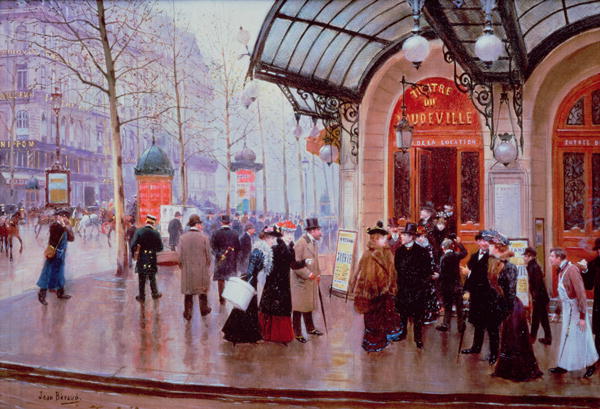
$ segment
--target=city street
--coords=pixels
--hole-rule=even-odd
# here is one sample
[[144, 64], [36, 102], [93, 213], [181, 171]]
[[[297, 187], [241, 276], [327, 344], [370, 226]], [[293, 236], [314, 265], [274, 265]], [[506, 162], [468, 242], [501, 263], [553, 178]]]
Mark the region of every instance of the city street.
[[[255, 404], [269, 396], [277, 402], [302, 403], [307, 397], [326, 402], [334, 397], [347, 399], [356, 408], [373, 399], [395, 402], [420, 400], [450, 402], [504, 402], [596, 407], [600, 404], [599, 377], [582, 381], [580, 372], [557, 376], [548, 374], [547, 369], [554, 365], [558, 344], [546, 347], [536, 342], [534, 349], [545, 377], [531, 382], [517, 383], [491, 377], [491, 370], [484, 359], [486, 350], [479, 356], [456, 356], [459, 339], [456, 329], [443, 335], [428, 325], [425, 331], [425, 350], [415, 349], [411, 333], [406, 341], [391, 345], [381, 353], [368, 354], [360, 348], [363, 328], [362, 318], [343, 299], [326, 295], [330, 276], [321, 282], [328, 325], [328, 334], [322, 337], [311, 336], [308, 343], [235, 345], [223, 341], [220, 330], [227, 317], [229, 308], [218, 305], [215, 287], [208, 296], [214, 312], [201, 319], [196, 306], [191, 323], [182, 318], [182, 297], [179, 291], [179, 269], [163, 267], [158, 276], [159, 288], [165, 296], [159, 300], [149, 300], [142, 306], [135, 299], [138, 278], [132, 272], [125, 278], [116, 278], [112, 272], [94, 272], [91, 267], [110, 268], [105, 259], [109, 251], [104, 244], [82, 243], [78, 239], [69, 250], [68, 270], [73, 274], [66, 288], [74, 298], [64, 301], [49, 293], [49, 306], [40, 306], [33, 289], [40, 262], [17, 258], [3, 282], [11, 287], [11, 294], [0, 301], [0, 367], [3, 377], [30, 382], [57, 383], [71, 392], [92, 387], [97, 391], [123, 393], [123, 406], [128, 394], [154, 394], [171, 397], [214, 397], [232, 395], [232, 399]], [[10, 382], [11, 388], [2, 392], [3, 403], [19, 399], [31, 399], [31, 393], [15, 393], [13, 388], [34, 388]], [[18, 285], [10, 284], [10, 274], [22, 276]], [[465, 337], [465, 346], [473, 339], [470, 325]], [[317, 327], [326, 330], [319, 314], [315, 314]], [[29, 262], [33, 272], [19, 266], [21, 262]], [[553, 324], [553, 332], [558, 333], [558, 325]], [[113, 405], [118, 401], [110, 394]], [[41, 246], [35, 250], [39, 257]], [[26, 243], [35, 245], [30, 238]]]
[[[15, 296], [34, 288], [44, 262], [43, 252], [47, 244], [48, 236], [48, 226], [44, 226], [36, 239], [32, 226], [22, 225], [20, 227], [23, 243], [23, 252], [19, 253], [19, 240], [13, 239], [13, 262], [10, 262], [4, 253], [0, 254], [0, 299]], [[85, 241], [80, 235], [76, 234], [75, 241], [68, 244], [65, 275], [68, 280], [78, 278], [94, 272], [105, 272], [114, 271], [116, 251], [108, 246], [106, 236], [101, 234], [97, 239], [95, 235]], [[112, 239], [114, 244], [114, 233]]]

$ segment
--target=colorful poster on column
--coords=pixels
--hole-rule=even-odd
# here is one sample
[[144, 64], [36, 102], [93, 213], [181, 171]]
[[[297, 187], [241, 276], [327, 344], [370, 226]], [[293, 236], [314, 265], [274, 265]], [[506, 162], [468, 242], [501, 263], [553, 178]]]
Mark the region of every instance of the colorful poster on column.
[[256, 209], [256, 191], [255, 184], [256, 174], [254, 170], [246, 169], [241, 169], [236, 171], [237, 194], [238, 198], [237, 212], [248, 212]]
[[172, 200], [171, 182], [171, 178], [143, 178], [145, 179], [139, 178], [138, 181], [139, 219], [140, 223], [144, 224], [146, 214], [151, 214], [157, 217], [157, 223], [160, 223], [160, 206], [171, 204]]
[[337, 247], [333, 272], [332, 290], [341, 293], [347, 293], [349, 284], [350, 276], [353, 269], [354, 253], [356, 245], [357, 235], [357, 231], [345, 230], [339, 230], [338, 234]]
[[515, 254], [509, 261], [517, 267], [518, 274], [517, 281], [517, 296], [522, 302], [525, 307], [529, 306], [529, 298], [528, 275], [524, 258], [524, 254], [525, 250], [528, 246], [528, 239], [509, 239], [509, 249]]

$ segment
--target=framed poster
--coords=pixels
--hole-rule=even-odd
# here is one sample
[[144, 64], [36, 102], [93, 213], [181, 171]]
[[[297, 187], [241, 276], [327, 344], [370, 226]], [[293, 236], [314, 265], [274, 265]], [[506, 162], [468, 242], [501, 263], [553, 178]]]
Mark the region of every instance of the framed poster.
[[338, 235], [333, 272], [333, 277], [330, 290], [334, 293], [345, 295], [347, 295], [350, 277], [353, 267], [354, 255], [357, 238], [357, 231], [339, 229]]
[[528, 277], [524, 255], [525, 250], [529, 245], [528, 239], [509, 239], [509, 249], [515, 254], [509, 261], [517, 267], [518, 276], [517, 277], [517, 296], [522, 302], [525, 307], [529, 307], [529, 298]]
[[63, 206], [68, 207], [70, 206], [70, 171], [66, 170], [46, 170], [46, 202], [48, 206], [59, 207]]

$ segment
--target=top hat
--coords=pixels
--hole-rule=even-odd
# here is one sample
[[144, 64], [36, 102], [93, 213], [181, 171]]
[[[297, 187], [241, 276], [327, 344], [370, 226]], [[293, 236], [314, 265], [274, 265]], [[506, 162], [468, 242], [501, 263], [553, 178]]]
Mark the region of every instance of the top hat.
[[596, 238], [595, 240], [595, 244], [593, 248], [594, 251], [598, 250], [599, 248], [600, 250], [600, 238]]
[[188, 222], [188, 226], [193, 227], [197, 224], [202, 224], [202, 220], [200, 218], [197, 214], [192, 214], [189, 218]]
[[229, 224], [231, 223], [231, 219], [229, 215], [222, 215], [220, 219], [223, 224]]
[[422, 210], [426, 210], [433, 214], [435, 213], [435, 209], [433, 203], [429, 201], [427, 201], [419, 208]]
[[392, 228], [399, 227], [401, 226], [398, 224], [398, 220], [395, 218], [389, 218], [388, 221], [388, 227]]
[[401, 232], [403, 233], [410, 234], [414, 236], [418, 235], [417, 234], [417, 225], [414, 223], [407, 223], [405, 226], [403, 231]]
[[320, 228], [319, 224], [318, 223], [318, 219], [316, 218], [308, 218], [306, 219], [306, 223], [305, 230], [307, 231]]
[[378, 234], [387, 235], [388, 233], [388, 231], [383, 228], [383, 223], [382, 221], [378, 221], [375, 227], [368, 227], [366, 231], [368, 232], [366, 233], [370, 235], [373, 234]]

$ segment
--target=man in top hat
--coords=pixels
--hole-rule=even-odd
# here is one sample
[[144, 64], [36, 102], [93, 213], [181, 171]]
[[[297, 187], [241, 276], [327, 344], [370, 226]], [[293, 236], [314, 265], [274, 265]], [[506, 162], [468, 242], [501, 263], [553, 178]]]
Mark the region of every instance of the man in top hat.
[[189, 321], [192, 317], [194, 295], [198, 295], [200, 312], [203, 317], [212, 311], [208, 304], [207, 296], [210, 286], [210, 267], [212, 259], [212, 254], [209, 239], [202, 231], [203, 225], [200, 217], [196, 214], [192, 214], [189, 219], [188, 224], [190, 230], [183, 234], [177, 248], [177, 252], [179, 257], [179, 263], [181, 270], [181, 291], [184, 295], [184, 307], [183, 318]]
[[70, 212], [66, 210], [58, 210], [55, 212], [56, 220], [49, 226], [49, 236], [48, 245], [55, 249], [54, 256], [46, 259], [39, 279], [37, 285], [40, 289], [38, 293], [38, 299], [41, 304], [47, 305], [46, 296], [48, 290], [56, 290], [57, 297], [60, 299], [68, 299], [72, 297], [64, 292], [65, 278], [64, 272], [67, 246], [68, 241], [74, 241], [74, 234], [69, 222]]
[[221, 215], [221, 228], [215, 231], [211, 237], [211, 244], [212, 250], [215, 256], [215, 267], [213, 280], [218, 282], [219, 302], [224, 305], [225, 300], [222, 296], [225, 284], [225, 280], [237, 274], [237, 264], [240, 248], [240, 244], [238, 235], [231, 227], [231, 219], [229, 215]]
[[305, 233], [295, 244], [295, 258], [297, 262], [301, 262], [306, 259], [311, 259], [312, 262], [306, 261], [306, 267], [299, 269], [293, 270], [290, 278], [291, 282], [292, 308], [293, 328], [296, 339], [302, 343], [308, 342], [302, 334], [301, 323], [302, 316], [308, 334], [319, 336], [324, 334], [315, 328], [312, 315], [312, 311], [317, 308], [318, 300], [318, 286], [320, 281], [321, 271], [319, 266], [318, 243], [322, 234], [317, 218], [306, 219]]
[[422, 336], [422, 329], [426, 304], [428, 296], [429, 282], [432, 278], [432, 269], [431, 258], [427, 249], [414, 242], [417, 235], [417, 225], [413, 223], [407, 223], [400, 236], [403, 244], [395, 251], [395, 265], [397, 276], [398, 292], [396, 298], [396, 309], [400, 313], [405, 329], [404, 336], [406, 338], [408, 318], [412, 318], [414, 339], [416, 346], [421, 350], [424, 346]]
[[583, 272], [582, 275], [586, 290], [594, 290], [594, 298], [592, 318], [592, 331], [595, 337], [595, 345], [598, 352], [600, 355], [600, 238], [596, 238], [593, 250], [596, 254], [596, 256], [592, 261], [587, 264], [587, 270], [582, 268]]
[[145, 302], [145, 286], [146, 280], [149, 280], [153, 299], [158, 299], [163, 295], [158, 291], [156, 282], [157, 264], [157, 260], [156, 253], [163, 250], [163, 246], [160, 234], [154, 228], [156, 221], [156, 217], [149, 214], [146, 217], [146, 225], [136, 230], [131, 241], [131, 250], [132, 254], [137, 254], [136, 271], [138, 275], [139, 289], [139, 293], [136, 297], [137, 302]]
[[181, 221], [182, 215], [179, 211], [175, 211], [174, 217], [169, 223], [168, 227], [169, 239], [169, 245], [171, 250], [174, 251], [179, 242], [180, 237], [183, 232], [183, 227]]
[[388, 238], [388, 245], [394, 255], [395, 251], [403, 244], [401, 240], [400, 235], [401, 228], [396, 218], [388, 218], [388, 229], [389, 233]]
[[450, 330], [450, 321], [452, 313], [452, 306], [456, 307], [458, 330], [461, 333], [465, 331], [465, 327], [462, 310], [463, 310], [462, 287], [460, 281], [460, 261], [468, 255], [467, 251], [463, 245], [459, 237], [454, 240], [447, 238], [443, 240], [441, 246], [443, 253], [440, 260], [440, 275], [439, 279], [442, 298], [444, 305], [444, 315], [443, 324], [437, 326], [436, 329], [443, 332]]

